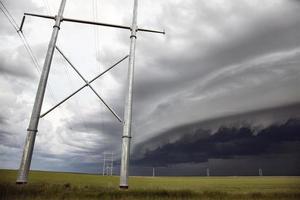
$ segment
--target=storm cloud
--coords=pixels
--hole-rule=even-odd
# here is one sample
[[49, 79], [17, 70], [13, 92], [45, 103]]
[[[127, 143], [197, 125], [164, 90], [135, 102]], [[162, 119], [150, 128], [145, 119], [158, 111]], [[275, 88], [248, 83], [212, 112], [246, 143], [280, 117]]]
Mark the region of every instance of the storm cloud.
[[[300, 96], [299, 88], [300, 80], [300, 2], [293, 0], [241, 0], [225, 1], [221, 0], [203, 1], [165, 0], [167, 1], [146, 0], [139, 3], [138, 25], [142, 28], [165, 29], [166, 36], [138, 32], [133, 109], [133, 149], [132, 154], [136, 162], [152, 165], [151, 161], [162, 152], [170, 148], [188, 154], [189, 134], [194, 135], [201, 146], [206, 147], [202, 156], [194, 156], [197, 162], [229, 156], [232, 163], [236, 162], [234, 155], [240, 148], [242, 156], [257, 156], [260, 151], [263, 156], [276, 148], [279, 143], [265, 140], [264, 131], [270, 130], [278, 138], [282, 137], [275, 130], [291, 125], [285, 124], [290, 119], [298, 119]], [[118, 162], [120, 153], [122, 126], [111, 114], [93, 93], [87, 88], [41, 120], [32, 165], [33, 169], [91, 172], [98, 172], [101, 165], [103, 151], [114, 151]], [[27, 127], [37, 87], [39, 75], [17, 35], [2, 13], [0, 13], [0, 146], [1, 153], [0, 167], [17, 168], [25, 139]], [[106, 69], [123, 56], [128, 54], [130, 32], [101, 27], [98, 30], [94, 27], [69, 23], [63, 23], [57, 44], [86, 78], [90, 79]], [[92, 4], [82, 0], [68, 1], [65, 14], [66, 17], [130, 25], [133, 0], [113, 0], [100, 2], [98, 8], [98, 18], [93, 15], [94, 10]], [[83, 84], [82, 80], [68, 67], [59, 54], [55, 52], [43, 109], [43, 113]], [[122, 117], [123, 111], [127, 72], [127, 60], [92, 84], [102, 97]], [[24, 32], [41, 67], [42, 66], [54, 21], [35, 18], [27, 18], [24, 28]], [[27, 0], [2, 0], [18, 23], [24, 12], [54, 14], [59, 6], [60, 0], [47, 1]], [[292, 153], [295, 143], [289, 149], [290, 141], [283, 137], [281, 147]], [[246, 154], [252, 143], [257, 143], [259, 152]], [[221, 139], [228, 135], [228, 146], [222, 146]], [[193, 159], [187, 160], [176, 158], [179, 162], [193, 162]], [[173, 159], [166, 154], [164, 158], [172, 163]], [[224, 154], [210, 152], [218, 151], [220, 145]], [[270, 150], [262, 148], [261, 143], [267, 144]], [[293, 132], [294, 139], [298, 141], [298, 136]], [[233, 146], [234, 141], [238, 142], [237, 146]], [[207, 144], [213, 147], [210, 151]], [[239, 121], [237, 115], [244, 120]]]
[[146, 150], [144, 158], [136, 160], [136, 164], [152, 165], [162, 166], [193, 162], [195, 163], [206, 162], [210, 159], [230, 159], [241, 156], [256, 156], [270, 154], [286, 154], [293, 155], [297, 157], [300, 156], [299, 151], [300, 137], [299, 132], [300, 120], [291, 119], [281, 125], [273, 125], [256, 133], [251, 127], [243, 127], [239, 128], [233, 127], [221, 127], [213, 134], [208, 130], [196, 130], [195, 133], [185, 135], [175, 142], [163, 145], [154, 150]]

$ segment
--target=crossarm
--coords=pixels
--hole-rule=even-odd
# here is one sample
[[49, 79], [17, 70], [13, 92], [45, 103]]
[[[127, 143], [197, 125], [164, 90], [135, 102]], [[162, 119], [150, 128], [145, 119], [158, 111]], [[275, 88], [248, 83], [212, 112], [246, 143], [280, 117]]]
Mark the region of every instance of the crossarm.
[[[61, 22], [62, 21], [77, 23], [93, 25], [103, 26], [115, 28], [131, 30], [131, 27], [129, 26], [120, 25], [105, 23], [101, 22], [89, 21], [85, 20], [81, 20], [69, 18], [62, 18]], [[55, 20], [57, 18], [54, 16], [42, 15], [38, 14], [28, 13], [24, 13], [24, 15], [35, 17], [45, 18], [47, 19], [51, 19]], [[161, 31], [146, 29], [142, 29], [138, 28], [137, 31], [148, 32], [154, 33], [165, 34], [165, 31]]]

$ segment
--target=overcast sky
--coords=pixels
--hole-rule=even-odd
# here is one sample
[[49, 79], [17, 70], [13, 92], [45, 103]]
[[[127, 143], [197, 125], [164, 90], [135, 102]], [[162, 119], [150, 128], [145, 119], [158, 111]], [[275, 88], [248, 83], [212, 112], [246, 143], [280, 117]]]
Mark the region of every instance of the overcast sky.
[[[165, 35], [138, 32], [134, 94], [133, 121], [133, 149], [138, 146], [176, 127], [206, 120], [273, 108], [278, 108], [300, 103], [300, 2], [296, 0], [187, 0], [139, 0], [138, 27], [167, 31]], [[52, 112], [40, 121], [38, 136], [35, 145], [32, 168], [48, 170], [66, 170], [88, 172], [101, 170], [102, 154], [106, 151], [113, 151], [118, 156], [120, 152], [122, 126], [103, 105], [91, 91], [86, 88], [59, 108]], [[18, 168], [39, 77], [39, 73], [33, 64], [20, 39], [3, 14], [0, 12], [0, 168]], [[102, 27], [98, 28], [91, 26], [63, 22], [57, 44], [86, 78], [90, 79], [129, 53], [129, 31]], [[133, 0], [73, 0], [67, 2], [64, 17], [74, 18], [126, 25], [131, 23]], [[52, 66], [42, 112], [47, 110], [83, 84], [83, 83], [56, 51]], [[92, 84], [118, 115], [123, 116], [124, 95], [128, 62], [127, 60]], [[53, 25], [53, 20], [28, 17], [24, 26], [24, 33], [42, 67]], [[16, 20], [20, 22], [24, 12], [29, 12], [54, 15], [57, 11], [60, 0], [1, 0]], [[252, 123], [265, 126], [283, 119], [274, 117], [263, 120], [256, 120], [252, 117]]]

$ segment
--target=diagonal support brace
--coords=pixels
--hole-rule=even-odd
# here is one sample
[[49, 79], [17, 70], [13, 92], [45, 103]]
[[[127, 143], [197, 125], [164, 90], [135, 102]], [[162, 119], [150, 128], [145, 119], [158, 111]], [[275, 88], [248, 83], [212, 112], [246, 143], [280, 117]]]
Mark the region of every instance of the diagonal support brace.
[[122, 122], [121, 118], [119, 117], [115, 111], [111, 108], [110, 107], [96, 91], [90, 84], [77, 69], [71, 62], [57, 46], [55, 47], [56, 49], [74, 70], [87, 85], [94, 93], [107, 108], [117, 119], [120, 122]]
[[73, 96], [93, 82], [103, 75], [116, 66], [122, 62], [130, 56], [127, 55], [121, 59], [110, 67], [95, 77], [90, 81], [87, 81], [89, 82], [85, 84], [77, 90], [71, 94], [66, 98], [57, 104], [46, 112], [44, 114], [40, 115], [40, 118], [43, 118], [44, 117], [52, 111], [58, 107]]

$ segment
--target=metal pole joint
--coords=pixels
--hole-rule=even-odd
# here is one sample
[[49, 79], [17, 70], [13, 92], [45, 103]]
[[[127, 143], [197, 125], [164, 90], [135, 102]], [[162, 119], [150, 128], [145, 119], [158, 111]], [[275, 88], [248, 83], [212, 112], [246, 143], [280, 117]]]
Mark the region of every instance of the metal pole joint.
[[62, 16], [55, 15], [54, 17], [55, 21], [55, 26], [54, 24], [53, 28], [58, 28], [60, 31], [60, 25], [62, 21], [63, 17], [62, 19]]
[[34, 132], [38, 132], [38, 130], [36, 129], [32, 129], [28, 128], [27, 131]]

